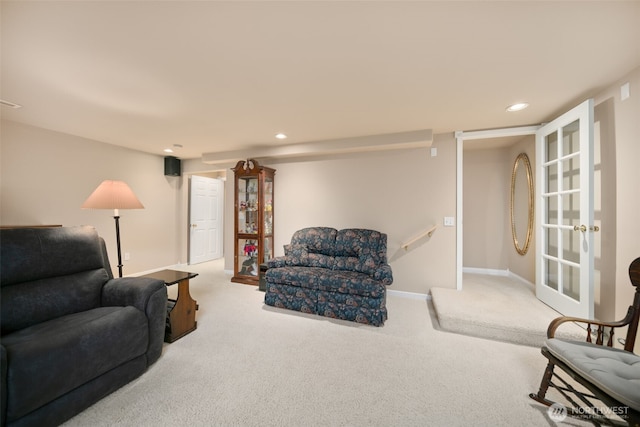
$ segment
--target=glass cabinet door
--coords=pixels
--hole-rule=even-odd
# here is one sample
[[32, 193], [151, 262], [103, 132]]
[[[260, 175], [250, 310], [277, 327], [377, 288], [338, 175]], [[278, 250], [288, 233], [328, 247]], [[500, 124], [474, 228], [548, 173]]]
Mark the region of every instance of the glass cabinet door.
[[236, 254], [238, 262], [238, 275], [251, 276], [258, 277], [258, 245], [256, 239], [238, 239], [238, 253]]
[[242, 234], [258, 234], [258, 181], [257, 177], [250, 177], [248, 178], [240, 178], [238, 181], [238, 206], [237, 213], [238, 217], [236, 222], [238, 228], [237, 233]]

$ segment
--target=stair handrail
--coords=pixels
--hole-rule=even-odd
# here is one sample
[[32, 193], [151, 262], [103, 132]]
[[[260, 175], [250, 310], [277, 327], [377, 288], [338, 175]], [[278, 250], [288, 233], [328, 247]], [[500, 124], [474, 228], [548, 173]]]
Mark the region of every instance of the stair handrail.
[[426, 236], [431, 237], [436, 229], [438, 225], [433, 225], [432, 227], [424, 231], [412, 238], [405, 242], [401, 244], [401, 248], [407, 250], [410, 245], [415, 242]]

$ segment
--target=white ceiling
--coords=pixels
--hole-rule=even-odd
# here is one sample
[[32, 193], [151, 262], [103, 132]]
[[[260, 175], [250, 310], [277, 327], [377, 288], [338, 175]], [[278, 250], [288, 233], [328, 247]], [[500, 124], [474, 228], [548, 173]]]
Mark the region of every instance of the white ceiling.
[[[546, 121], [606, 87], [640, 65], [640, 1], [491, 2], [385, 1], [281, 1], [134, 1], [1, 1], [1, 98], [24, 106], [18, 110], [2, 106], [2, 118], [161, 155], [174, 144], [184, 145], [175, 155], [182, 158], [197, 158], [204, 154], [282, 145], [274, 136], [278, 131], [288, 134], [287, 144], [432, 129], [434, 133], [534, 124]], [[532, 106], [518, 113], [505, 113], [507, 105], [523, 100]]]

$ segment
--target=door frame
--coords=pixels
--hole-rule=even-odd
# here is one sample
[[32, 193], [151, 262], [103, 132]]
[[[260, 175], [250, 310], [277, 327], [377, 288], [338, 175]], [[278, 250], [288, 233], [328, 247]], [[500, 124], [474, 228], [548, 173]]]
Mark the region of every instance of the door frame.
[[462, 290], [463, 274], [463, 226], [464, 222], [463, 217], [463, 154], [464, 142], [470, 140], [486, 139], [503, 137], [535, 135], [541, 125], [531, 125], [527, 126], [471, 131], [456, 131], [454, 135], [456, 139], [456, 214], [457, 221], [456, 234], [456, 290]]
[[224, 230], [225, 220], [224, 216], [225, 194], [225, 176], [211, 176], [211, 174], [205, 173], [193, 173], [188, 175], [187, 198], [187, 262], [190, 266], [193, 262], [192, 255], [192, 245], [191, 226], [194, 221], [193, 217], [192, 206], [193, 177], [201, 178], [212, 179], [220, 182], [221, 193], [218, 199], [219, 204], [218, 205], [219, 226], [220, 230], [219, 235], [218, 242], [220, 249], [220, 258], [224, 258]]

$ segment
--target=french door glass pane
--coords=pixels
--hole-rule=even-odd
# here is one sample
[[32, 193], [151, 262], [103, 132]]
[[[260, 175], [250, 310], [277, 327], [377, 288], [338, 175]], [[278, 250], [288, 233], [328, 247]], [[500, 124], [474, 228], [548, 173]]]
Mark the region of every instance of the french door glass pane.
[[558, 141], [558, 137], [557, 132], [553, 132], [545, 137], [546, 141], [545, 147], [546, 155], [545, 161], [548, 162], [557, 159]]
[[580, 166], [579, 161], [580, 161], [578, 155], [573, 157], [569, 158], [562, 161], [563, 166], [562, 179], [562, 189], [565, 191], [579, 189], [580, 187], [580, 174], [579, 170]]
[[558, 257], [558, 230], [555, 228], [547, 228], [547, 255], [554, 257]]
[[562, 128], [563, 141], [562, 148], [562, 155], [566, 156], [570, 154], [579, 152], [580, 148], [579, 129], [579, 120], [577, 120]]
[[548, 165], [546, 168], [547, 174], [547, 185], [546, 192], [549, 193], [558, 191], [558, 168], [556, 163]]
[[558, 289], [558, 261], [546, 259], [545, 264], [546, 262], [546, 273], [547, 271], [546, 280], [546, 286], [550, 287], [557, 291]]
[[580, 261], [580, 233], [573, 230], [565, 230], [560, 230], [562, 238], [562, 248], [563, 252], [561, 258], [565, 260], [577, 263], [581, 262]]
[[554, 195], [546, 198], [547, 202], [546, 216], [545, 220], [547, 224], [558, 224], [558, 196]]
[[562, 196], [563, 204], [563, 225], [573, 226], [575, 225], [579, 225], [580, 219], [580, 197], [579, 193], [570, 193]]
[[577, 301], [580, 301], [580, 272], [579, 268], [567, 265], [562, 265], [563, 279], [563, 286], [562, 293], [567, 296]]

